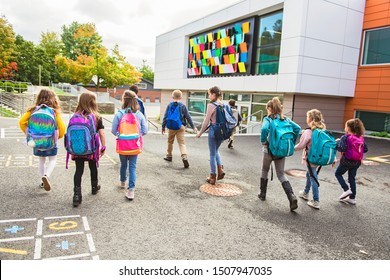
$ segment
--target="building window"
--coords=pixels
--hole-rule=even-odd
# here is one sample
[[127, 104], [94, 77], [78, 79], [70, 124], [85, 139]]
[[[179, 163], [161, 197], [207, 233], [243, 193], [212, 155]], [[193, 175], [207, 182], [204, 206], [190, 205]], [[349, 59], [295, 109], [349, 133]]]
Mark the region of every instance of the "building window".
[[365, 31], [364, 44], [363, 50], [364, 50], [362, 62], [362, 65], [386, 64], [390, 64], [390, 27], [386, 27], [388, 28], [384, 28], [378, 29]]
[[188, 96], [188, 110], [196, 126], [201, 124], [203, 121], [205, 114], [206, 111], [206, 107], [208, 103], [208, 96], [206, 92], [190, 92]]
[[139, 89], [146, 90], [147, 88], [147, 84], [145, 83], [138, 83], [137, 85]]
[[282, 32], [282, 25], [283, 11], [279, 11], [274, 13], [259, 17], [259, 29], [256, 52], [256, 58], [255, 73], [259, 75], [270, 74], [277, 74], [278, 72], [280, 53], [281, 38]]
[[367, 131], [372, 131], [379, 132], [386, 131], [390, 133], [390, 113], [367, 112], [365, 112], [367, 111], [356, 111], [356, 117], [362, 120]]

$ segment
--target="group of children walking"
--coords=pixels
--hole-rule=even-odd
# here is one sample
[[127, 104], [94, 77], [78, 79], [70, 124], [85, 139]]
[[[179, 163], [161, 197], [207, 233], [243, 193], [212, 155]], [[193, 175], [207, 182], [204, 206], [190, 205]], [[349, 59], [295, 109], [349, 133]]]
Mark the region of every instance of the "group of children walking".
[[[65, 147], [67, 151], [67, 161], [70, 156], [75, 163], [73, 206], [77, 207], [82, 201], [81, 180], [84, 170], [84, 161], [88, 162], [91, 178], [91, 192], [94, 196], [100, 189], [98, 178], [99, 159], [104, 155], [106, 148], [103, 120], [98, 111], [95, 94], [88, 92], [82, 93], [74, 114], [70, 120], [67, 130], [62, 119], [57, 95], [49, 89], [41, 89], [33, 106], [29, 108], [19, 121], [20, 128], [26, 134], [27, 144], [33, 148], [33, 154], [39, 157], [39, 170], [42, 181], [40, 185], [47, 191], [51, 190], [50, 176], [55, 166], [58, 148], [57, 141], [65, 136]], [[219, 87], [213, 86], [208, 91], [209, 103], [207, 107], [206, 114], [199, 132], [195, 127], [186, 105], [181, 102], [182, 93], [179, 89], [172, 92], [172, 101], [166, 108], [162, 123], [162, 135], [168, 128], [168, 146], [165, 160], [171, 163], [174, 140], [177, 139], [184, 168], [188, 168], [189, 164], [184, 135], [187, 124], [193, 129], [198, 139], [207, 129], [210, 164], [210, 173], [206, 180], [211, 185], [224, 178], [225, 173], [219, 149], [223, 141], [218, 135], [216, 112], [219, 107], [231, 110], [235, 104], [231, 102], [230, 107], [222, 103], [222, 92]], [[122, 108], [114, 116], [111, 133], [116, 136], [116, 151], [119, 155], [120, 163], [120, 187], [126, 188], [126, 198], [133, 201], [135, 194], [137, 157], [142, 151], [143, 136], [148, 132], [147, 123], [142, 104], [135, 91], [126, 90], [122, 96]], [[274, 161], [277, 176], [288, 198], [291, 212], [298, 208], [298, 202], [291, 185], [284, 173], [285, 157], [273, 152], [271, 135], [286, 125], [291, 127], [290, 140], [294, 144], [300, 135], [300, 126], [282, 114], [282, 106], [278, 98], [275, 97], [266, 104], [267, 113], [262, 126], [260, 140], [263, 146], [263, 163], [260, 181], [260, 192], [258, 196], [261, 201], [266, 200], [269, 168]], [[364, 141], [364, 124], [358, 119], [353, 119], [346, 122], [344, 135], [337, 142], [337, 150], [343, 153], [335, 175], [343, 190], [339, 199], [355, 205], [356, 189], [355, 177], [362, 159], [351, 155], [352, 143], [359, 143], [362, 148], [361, 155], [367, 151], [367, 146]], [[321, 112], [314, 109], [307, 112], [307, 129], [303, 130], [298, 144], [291, 148], [290, 155], [295, 151], [303, 150], [302, 163], [307, 167], [305, 188], [299, 192], [299, 197], [306, 200], [309, 206], [320, 209], [317, 166], [307, 159], [311, 148], [313, 131], [317, 129], [322, 130], [326, 128]], [[348, 171], [349, 187], [342, 176]], [[313, 194], [313, 199], [309, 200], [310, 189]], [[232, 146], [231, 138], [228, 144]]]

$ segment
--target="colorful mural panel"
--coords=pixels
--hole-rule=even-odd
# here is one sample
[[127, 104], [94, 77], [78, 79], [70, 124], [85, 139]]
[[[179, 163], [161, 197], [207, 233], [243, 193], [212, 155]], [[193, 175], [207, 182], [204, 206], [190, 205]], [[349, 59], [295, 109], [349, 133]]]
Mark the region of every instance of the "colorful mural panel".
[[201, 34], [196, 36], [190, 37], [189, 42], [189, 49], [188, 60], [187, 77], [211, 76], [226, 75], [243, 75], [250, 74], [251, 50], [253, 38], [254, 20], [255, 19], [251, 18]]

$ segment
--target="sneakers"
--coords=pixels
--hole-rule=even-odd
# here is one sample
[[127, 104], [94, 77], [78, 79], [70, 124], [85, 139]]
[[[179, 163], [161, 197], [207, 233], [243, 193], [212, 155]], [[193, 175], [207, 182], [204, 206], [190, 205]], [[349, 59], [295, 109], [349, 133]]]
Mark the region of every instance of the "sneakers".
[[339, 198], [341, 200], [342, 200], [348, 197], [352, 194], [352, 192], [349, 188], [348, 190], [343, 192]]
[[320, 206], [319, 201], [310, 200], [306, 203], [311, 207], [316, 209], [320, 209]]
[[132, 200], [134, 199], [134, 188], [130, 189], [128, 189], [125, 196], [126, 196], [127, 199]]
[[124, 182], [120, 181], [119, 187], [123, 189], [125, 188], [126, 182]]
[[299, 197], [305, 200], [309, 200], [308, 193], [307, 193], [302, 190], [303, 191], [299, 191]]
[[44, 188], [43, 183], [43, 182], [38, 186], [43, 189]]
[[228, 144], [228, 148], [233, 149], [233, 140], [230, 138], [229, 137]]
[[341, 200], [341, 201], [346, 202], [352, 205], [356, 205], [356, 200], [348, 197], [346, 198]]
[[172, 157], [169, 157], [167, 156], [163, 158], [167, 161], [172, 161]]
[[184, 166], [184, 168], [189, 168], [189, 164], [188, 159], [184, 158], [182, 159]]
[[51, 183], [50, 185], [49, 179], [45, 174], [42, 178], [43, 187], [46, 191], [50, 191], [51, 187]]

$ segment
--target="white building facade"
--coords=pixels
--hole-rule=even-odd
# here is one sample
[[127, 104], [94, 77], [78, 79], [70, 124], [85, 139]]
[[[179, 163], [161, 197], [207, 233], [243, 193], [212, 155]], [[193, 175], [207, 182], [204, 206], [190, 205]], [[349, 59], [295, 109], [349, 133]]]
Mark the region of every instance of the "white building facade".
[[363, 0], [245, 0], [157, 37], [156, 41], [155, 70], [155, 87], [161, 89], [161, 116], [171, 99], [171, 92], [175, 89], [180, 89], [184, 94], [183, 99], [195, 121], [202, 122], [207, 104], [207, 89], [213, 86], [219, 86], [224, 94], [224, 100], [235, 99], [241, 113], [245, 118], [242, 129], [242, 133], [258, 133], [265, 113], [265, 103], [274, 96], [279, 96], [283, 103], [284, 113], [305, 128], [306, 111], [315, 108], [321, 110], [329, 129], [342, 130], [344, 126], [343, 119], [346, 98], [354, 96], [361, 40], [365, 4]]

